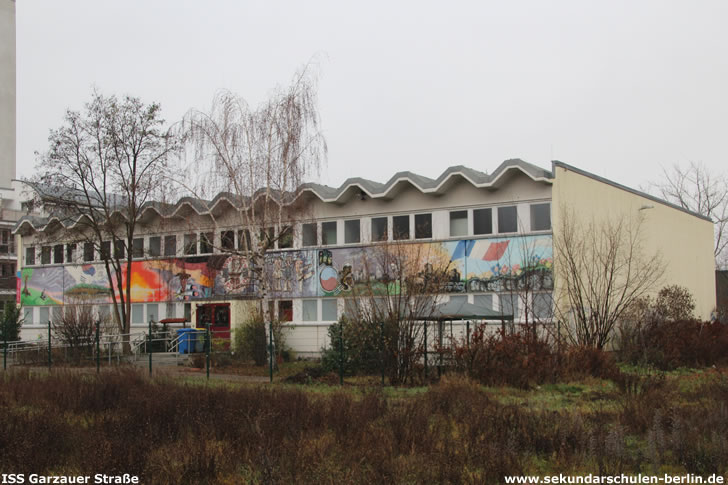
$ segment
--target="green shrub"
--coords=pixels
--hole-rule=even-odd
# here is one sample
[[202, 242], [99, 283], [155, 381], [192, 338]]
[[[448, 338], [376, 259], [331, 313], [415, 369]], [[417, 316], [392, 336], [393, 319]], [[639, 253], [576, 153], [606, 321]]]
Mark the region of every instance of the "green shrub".
[[19, 340], [20, 332], [23, 321], [20, 307], [11, 302], [6, 302], [3, 311], [0, 329], [0, 342], [5, 341], [11, 342]]
[[[255, 365], [262, 366], [268, 362], [268, 350], [269, 342], [267, 326], [261, 312], [255, 312], [250, 314], [247, 320], [239, 327], [233, 330], [233, 344], [236, 356], [241, 359], [246, 360], [253, 360]], [[272, 324], [272, 330], [276, 360], [286, 360], [285, 357], [290, 355], [285, 343], [285, 330], [281, 322], [275, 321]]]

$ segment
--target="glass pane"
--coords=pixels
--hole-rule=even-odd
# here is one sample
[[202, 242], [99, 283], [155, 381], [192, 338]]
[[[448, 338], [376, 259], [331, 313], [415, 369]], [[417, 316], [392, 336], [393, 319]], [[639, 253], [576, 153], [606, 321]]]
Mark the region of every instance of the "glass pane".
[[458, 304], [462, 304], [467, 303], [467, 296], [462, 295], [460, 296], [450, 296], [450, 303], [457, 305]]
[[322, 245], [333, 245], [337, 244], [337, 223], [334, 221], [322, 223]]
[[93, 243], [87, 242], [85, 243], [84, 244], [84, 261], [86, 262], [95, 260], [94, 259], [94, 247]]
[[345, 244], [360, 243], [360, 219], [354, 220], [348, 220], [344, 222], [345, 228]]
[[309, 223], [307, 224], [303, 224], [302, 229], [302, 247], [317, 246], [317, 227], [316, 223]]
[[197, 254], [197, 234], [184, 234], [184, 255], [192, 255]]
[[67, 244], [66, 247], [66, 262], [71, 263], [75, 262], [76, 252], [76, 244], [74, 243], [72, 244]]
[[24, 324], [30, 324], [34, 323], [33, 320], [33, 307], [27, 307], [25, 308], [24, 309]]
[[546, 320], [550, 319], [552, 316], [552, 295], [549, 293], [535, 293], [533, 301], [533, 311], [534, 317], [539, 319]]
[[317, 314], [317, 300], [303, 300], [303, 321], [318, 321]]
[[51, 258], [51, 247], [49, 246], [44, 246], [42, 247], [41, 248], [41, 264], [50, 264]]
[[200, 254], [206, 254], [213, 253], [214, 233], [200, 233]]
[[151, 304], [147, 304], [147, 321], [152, 320], [150, 321], [157, 322], [159, 321], [158, 310], [158, 304], [154, 303], [149, 303]]
[[58, 306], [54, 306], [53, 308], [52, 306], [52, 321], [57, 324], [61, 322], [62, 321], [63, 313], [63, 307]]
[[53, 248], [53, 260], [54, 264], [59, 264], [63, 263], [63, 245], [54, 245]]
[[279, 311], [278, 315], [279, 317], [279, 321], [284, 322], [288, 322], [292, 321], [293, 313], [293, 306], [291, 300], [280, 300], [279, 303]]
[[287, 249], [293, 247], [293, 232], [291, 226], [286, 226], [281, 229], [279, 234], [278, 243], [278, 249]]
[[478, 235], [483, 234], [492, 234], [492, 211], [491, 207], [486, 209], [477, 209], [473, 211], [474, 223], [474, 234]]
[[432, 238], [432, 214], [415, 214], [415, 239]]
[[176, 248], [177, 244], [175, 235], [171, 235], [169, 236], [165, 236], [164, 241], [164, 256], [176, 256]]
[[387, 217], [381, 217], [379, 218], [372, 218], [371, 221], [372, 231], [371, 229], [372, 237], [372, 241], [385, 241], [388, 239], [387, 230]]
[[111, 241], [104, 241], [101, 243], [100, 258], [103, 260], [108, 260], [111, 256]]
[[114, 255], [115, 259], [119, 259], [119, 260], [127, 258], [126, 257], [126, 249], [125, 242], [121, 240], [116, 240], [114, 246]]
[[234, 250], [234, 231], [221, 231], [221, 246], [223, 250]]
[[474, 295], [474, 304], [478, 306], [490, 309], [493, 309], [493, 295]]
[[39, 323], [47, 325], [47, 324], [50, 319], [50, 312], [49, 307], [40, 307], [39, 312]]
[[251, 242], [250, 231], [246, 229], [246, 230], [237, 230], [238, 244], [238, 250], [244, 251], [248, 251], [252, 250], [252, 246]]
[[514, 319], [518, 320], [518, 303], [519, 297], [515, 294], [503, 294], [499, 296], [500, 302], [500, 310], [502, 314], [507, 315], [514, 315]]
[[505, 207], [498, 207], [498, 229], [499, 233], [504, 233], [517, 232], [517, 210], [515, 206], [509, 206]]
[[27, 248], [26, 249], [26, 265], [34, 265], [35, 263], [35, 248], [33, 247], [29, 247]]
[[322, 321], [338, 321], [337, 306], [337, 299], [322, 299]]
[[104, 324], [105, 323], [110, 323], [111, 321], [111, 309], [110, 305], [100, 305], [98, 308], [98, 316], [100, 323]]
[[145, 323], [144, 318], [144, 310], [143, 305], [139, 304], [135, 304], [131, 306], [132, 310], [132, 323], [138, 324]]
[[149, 256], [156, 257], [161, 255], [161, 237], [149, 237]]
[[531, 226], [531, 231], [547, 230], [551, 230], [550, 209], [550, 203], [545, 203], [543, 204], [534, 204], [530, 206]]
[[461, 236], [466, 236], [468, 233], [468, 228], [467, 211], [455, 211], [450, 213], [450, 237]]
[[393, 239], [398, 240], [406, 240], [410, 238], [409, 225], [409, 215], [405, 215], [401, 216], [393, 216]]
[[177, 305], [174, 303], [167, 303], [166, 306], [166, 318], [176, 318], [176, 311]]
[[144, 258], [144, 238], [134, 238], [132, 244], [132, 254], [133, 258]]

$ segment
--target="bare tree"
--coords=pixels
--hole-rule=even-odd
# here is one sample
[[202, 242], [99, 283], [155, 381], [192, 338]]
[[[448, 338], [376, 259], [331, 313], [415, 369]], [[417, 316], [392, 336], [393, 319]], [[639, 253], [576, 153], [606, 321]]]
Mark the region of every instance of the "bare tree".
[[[187, 187], [202, 203], [213, 195], [224, 193], [235, 209], [234, 225], [240, 229], [238, 245], [220, 244], [220, 250], [225, 253], [236, 254], [246, 258], [254, 274], [254, 290], [261, 301], [261, 310], [266, 320], [270, 322], [269, 305], [269, 277], [264, 276], [266, 252], [274, 248], [277, 241], [291, 241], [295, 224], [302, 216], [303, 204], [298, 191], [305, 178], [318, 171], [327, 154], [326, 143], [320, 130], [315, 81], [308, 69], [303, 69], [288, 88], [276, 90], [269, 99], [257, 108], [251, 108], [244, 99], [228, 91], [222, 91], [216, 95], [210, 112], [191, 110], [180, 124], [179, 129], [189, 143], [194, 162], [188, 168], [191, 182]], [[222, 223], [215, 211], [208, 210], [212, 225], [216, 228]]]
[[702, 163], [691, 162], [688, 168], [684, 168], [676, 164], [670, 169], [663, 169], [663, 180], [652, 185], [664, 199], [691, 211], [710, 218], [714, 222], [715, 238], [714, 254], [716, 259], [717, 266], [725, 268], [728, 263], [728, 178], [723, 174], [711, 173], [709, 169]]
[[646, 295], [658, 284], [664, 273], [664, 267], [659, 254], [645, 254], [641, 242], [641, 219], [618, 219], [582, 220], [571, 210], [562, 207], [563, 219], [554, 235], [555, 275], [558, 283], [555, 298], [555, 315], [562, 323], [562, 332], [572, 344], [600, 348], [604, 348], [610, 340], [616, 324], [631, 305]]
[[[79, 242], [91, 244], [103, 263], [108, 278], [115, 319], [120, 334], [128, 334], [130, 330], [132, 255], [133, 241], [141, 224], [140, 220], [145, 202], [164, 200], [164, 191], [171, 185], [166, 182], [174, 177], [170, 172], [169, 155], [179, 148], [176, 138], [163, 128], [159, 103], [145, 104], [138, 98], [126, 96], [122, 99], [94, 92], [83, 112], [68, 110], [62, 127], [51, 131], [49, 138], [50, 149], [41, 156], [37, 169], [39, 175], [30, 182], [37, 192], [37, 198], [49, 215], [59, 219], [64, 226], [74, 225], [73, 232], [58, 228], [55, 236], [48, 231], [45, 237], [57, 237], [60, 241], [72, 237]], [[128, 335], [124, 341], [128, 351]]]

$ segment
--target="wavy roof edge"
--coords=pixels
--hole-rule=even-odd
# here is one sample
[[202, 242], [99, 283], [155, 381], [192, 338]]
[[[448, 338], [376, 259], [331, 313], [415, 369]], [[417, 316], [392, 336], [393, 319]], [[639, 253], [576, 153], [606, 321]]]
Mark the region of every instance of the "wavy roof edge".
[[[397, 172], [385, 184], [358, 177], [348, 179], [337, 188], [315, 183], [303, 183], [295, 194], [284, 194], [280, 199], [291, 203], [304, 193], [311, 193], [326, 203], [340, 203], [348, 190], [355, 187], [373, 199], [386, 199], [400, 182], [406, 182], [426, 194], [440, 194], [447, 190], [447, 182], [453, 177], [461, 177], [477, 188], [496, 188], [503, 175], [512, 170], [516, 170], [528, 176], [534, 181], [548, 183], [552, 183], [552, 172], [519, 159], [512, 159], [502, 162], [490, 175], [461, 165], [448, 167], [438, 178], [433, 179], [408, 171]], [[216, 210], [217, 206], [224, 201], [234, 208], [243, 208], [251, 199], [227, 192], [222, 192], [209, 201], [188, 196], [180, 198], [177, 203], [147, 202], [142, 207], [142, 213], [148, 210], [153, 210], [163, 217], [173, 216], [185, 206], [190, 207], [200, 215], [208, 214]], [[19, 219], [12, 232], [17, 234], [24, 225], [35, 231], [41, 231], [53, 223], [61, 224], [65, 229], [71, 229], [83, 219], [83, 214], [75, 219], [62, 219], [56, 216], [42, 217], [27, 215]], [[254, 195], [253, 199], [260, 197], [261, 190]]]

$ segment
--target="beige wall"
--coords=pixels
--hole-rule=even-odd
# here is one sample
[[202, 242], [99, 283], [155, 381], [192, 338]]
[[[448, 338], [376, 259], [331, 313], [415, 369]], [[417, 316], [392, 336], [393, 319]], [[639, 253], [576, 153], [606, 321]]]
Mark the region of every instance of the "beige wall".
[[15, 0], [0, 0], [0, 188], [11, 188], [11, 179], [15, 178], [16, 148], [16, 41], [15, 14]]
[[642, 216], [643, 248], [647, 257], [659, 252], [664, 263], [664, 276], [660, 287], [675, 284], [689, 288], [695, 299], [697, 316], [707, 320], [715, 305], [715, 287], [713, 245], [713, 223], [655, 200], [560, 166], [556, 166], [552, 200], [552, 223], [555, 239], [565, 211], [572, 211], [580, 220], [591, 219], [597, 220], [607, 217], [636, 221]]

